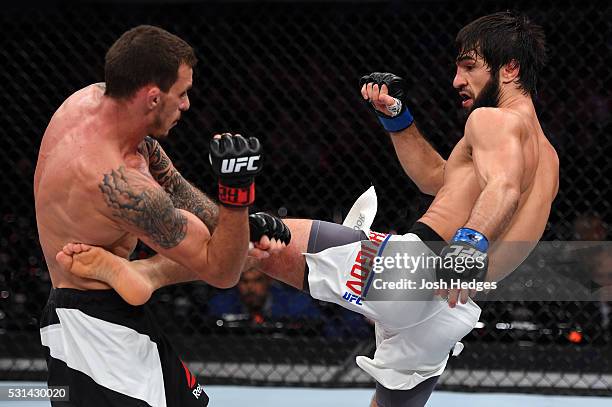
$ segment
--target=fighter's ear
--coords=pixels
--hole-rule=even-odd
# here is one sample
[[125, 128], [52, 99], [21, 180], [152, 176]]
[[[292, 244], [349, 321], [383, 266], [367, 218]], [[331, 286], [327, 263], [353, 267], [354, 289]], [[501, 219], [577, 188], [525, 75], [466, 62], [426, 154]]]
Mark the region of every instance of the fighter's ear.
[[503, 83], [508, 83], [515, 82], [518, 80], [520, 72], [520, 66], [519, 62], [513, 59], [505, 65], [503, 65], [500, 71], [500, 77]]
[[157, 108], [159, 105], [161, 101], [161, 90], [156, 86], [150, 86], [147, 91], [146, 94], [146, 105], [149, 110], [153, 110]]

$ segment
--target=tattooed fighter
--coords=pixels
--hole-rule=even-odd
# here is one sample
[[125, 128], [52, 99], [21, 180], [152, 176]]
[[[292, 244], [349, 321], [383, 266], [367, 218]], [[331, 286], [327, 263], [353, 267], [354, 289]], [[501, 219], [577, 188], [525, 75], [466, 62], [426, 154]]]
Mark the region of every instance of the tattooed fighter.
[[[210, 156], [213, 170], [219, 177], [220, 208], [182, 177], [154, 138], [165, 138], [191, 104], [188, 97], [196, 58], [192, 49], [185, 41], [157, 27], [139, 26], [123, 34], [107, 52], [105, 62], [105, 83], [91, 85], [72, 94], [53, 115], [42, 140], [34, 181], [38, 231], [53, 286], [41, 320], [41, 340], [46, 352], [50, 386], [69, 386], [70, 406], [207, 406], [208, 397], [174, 352], [146, 306], [131, 306], [147, 302], [150, 293], [132, 289], [143, 284], [128, 274], [120, 277], [114, 291], [105, 283], [64, 272], [60, 265], [63, 256], [55, 256], [67, 242], [83, 242], [102, 247], [126, 259], [140, 239], [163, 256], [156, 256], [148, 263], [153, 276], [163, 267], [164, 276], [175, 282], [200, 279], [218, 287], [231, 287], [238, 281], [249, 247], [248, 207], [254, 200], [254, 177], [261, 169], [261, 148], [257, 139], [225, 134], [211, 141]], [[278, 242], [262, 237], [260, 250], [279, 248]], [[232, 168], [221, 170], [223, 161], [248, 163]]]

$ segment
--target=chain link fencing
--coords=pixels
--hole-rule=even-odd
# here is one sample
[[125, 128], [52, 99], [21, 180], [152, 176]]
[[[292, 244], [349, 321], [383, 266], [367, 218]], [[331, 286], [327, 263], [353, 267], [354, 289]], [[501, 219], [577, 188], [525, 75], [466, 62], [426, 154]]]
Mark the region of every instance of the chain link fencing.
[[[465, 118], [451, 84], [454, 73], [454, 36], [461, 27], [480, 15], [509, 8], [522, 10], [546, 29], [550, 60], [538, 86], [537, 109], [544, 131], [560, 154], [562, 183], [543, 239], [561, 241], [590, 235], [605, 241], [609, 235], [599, 233], [610, 221], [611, 74], [610, 63], [611, 13], [607, 2], [428, 2], [320, 3], [282, 3], [96, 4], [13, 5], [0, 13], [2, 67], [0, 71], [1, 186], [0, 281], [0, 378], [44, 380], [45, 368], [38, 332], [38, 318], [51, 286], [37, 236], [32, 184], [39, 143], [51, 115], [68, 95], [89, 84], [103, 80], [103, 54], [121, 33], [142, 23], [158, 25], [186, 39], [196, 49], [200, 62], [195, 71], [190, 110], [163, 145], [180, 172], [207, 193], [214, 194], [215, 183], [207, 162], [207, 145], [210, 135], [224, 130], [258, 137], [265, 143], [267, 159], [264, 174], [258, 178], [257, 208], [284, 216], [342, 221], [354, 199], [370, 185], [376, 186], [380, 207], [374, 230], [405, 232], [430, 203], [403, 173], [387, 137], [359, 95], [358, 77], [373, 71], [395, 72], [408, 80], [411, 109], [421, 130], [445, 157], [461, 136]], [[200, 282], [161, 289], [151, 302], [163, 328], [174, 339], [179, 352], [204, 383], [322, 386], [372, 386], [372, 380], [355, 366], [354, 355], [371, 354], [375, 348], [372, 324], [336, 305], [320, 303], [273, 282], [269, 286], [266, 306], [250, 315], [238, 289], [218, 290]], [[605, 302], [496, 302], [483, 304], [481, 323], [467, 338], [464, 353], [450, 361], [439, 388], [568, 393], [610, 394], [612, 387], [610, 304]], [[147, 249], [139, 248], [135, 256], [145, 255]]]

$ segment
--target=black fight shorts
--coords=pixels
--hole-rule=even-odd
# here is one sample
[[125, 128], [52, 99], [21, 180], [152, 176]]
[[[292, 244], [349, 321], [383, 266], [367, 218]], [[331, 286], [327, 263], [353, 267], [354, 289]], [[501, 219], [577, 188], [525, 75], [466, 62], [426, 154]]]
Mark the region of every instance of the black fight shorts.
[[46, 354], [49, 386], [68, 386], [70, 400], [66, 402], [52, 402], [52, 406], [117, 407], [145, 406], [158, 407], [199, 407], [208, 405], [208, 397], [195, 377], [180, 359], [156, 322], [148, 306], [132, 306], [123, 301], [114, 290], [86, 291], [71, 289], [52, 289], [41, 318], [41, 340]]

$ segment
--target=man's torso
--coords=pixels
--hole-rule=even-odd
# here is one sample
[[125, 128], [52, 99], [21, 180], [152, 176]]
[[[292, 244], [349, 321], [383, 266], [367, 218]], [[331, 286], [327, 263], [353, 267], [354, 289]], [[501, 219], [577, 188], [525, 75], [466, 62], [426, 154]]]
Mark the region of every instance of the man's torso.
[[38, 159], [34, 182], [37, 221], [40, 241], [54, 286], [66, 288], [95, 289], [109, 288], [104, 283], [80, 278], [64, 272], [56, 262], [55, 255], [68, 242], [82, 242], [102, 247], [122, 257], [128, 257], [136, 245], [137, 239], [121, 228], [112, 218], [112, 211], [105, 203], [99, 187], [104, 175], [121, 166], [136, 168], [150, 177], [147, 158], [138, 153], [125, 156], [106, 139], [113, 136], [114, 123], [98, 114], [104, 91], [99, 85], [91, 85], [70, 96], [56, 112], [50, 122], [43, 137]]
[[[520, 115], [522, 126], [521, 142], [524, 161], [524, 172], [521, 181], [521, 194], [518, 206], [510, 222], [502, 234], [495, 241], [490, 251], [490, 270], [494, 270], [498, 280], [516, 268], [542, 236], [558, 186], [558, 160], [555, 150], [545, 137], [536, 116], [523, 113], [515, 113]], [[444, 183], [421, 221], [429, 225], [447, 241], [451, 239], [457, 229], [465, 225], [484, 186], [478, 177], [472, 157], [471, 147], [464, 137], [457, 143], [447, 161], [444, 176]], [[507, 253], [502, 252], [499, 242], [517, 242], [504, 245]], [[507, 249], [512, 245], [512, 250]]]

